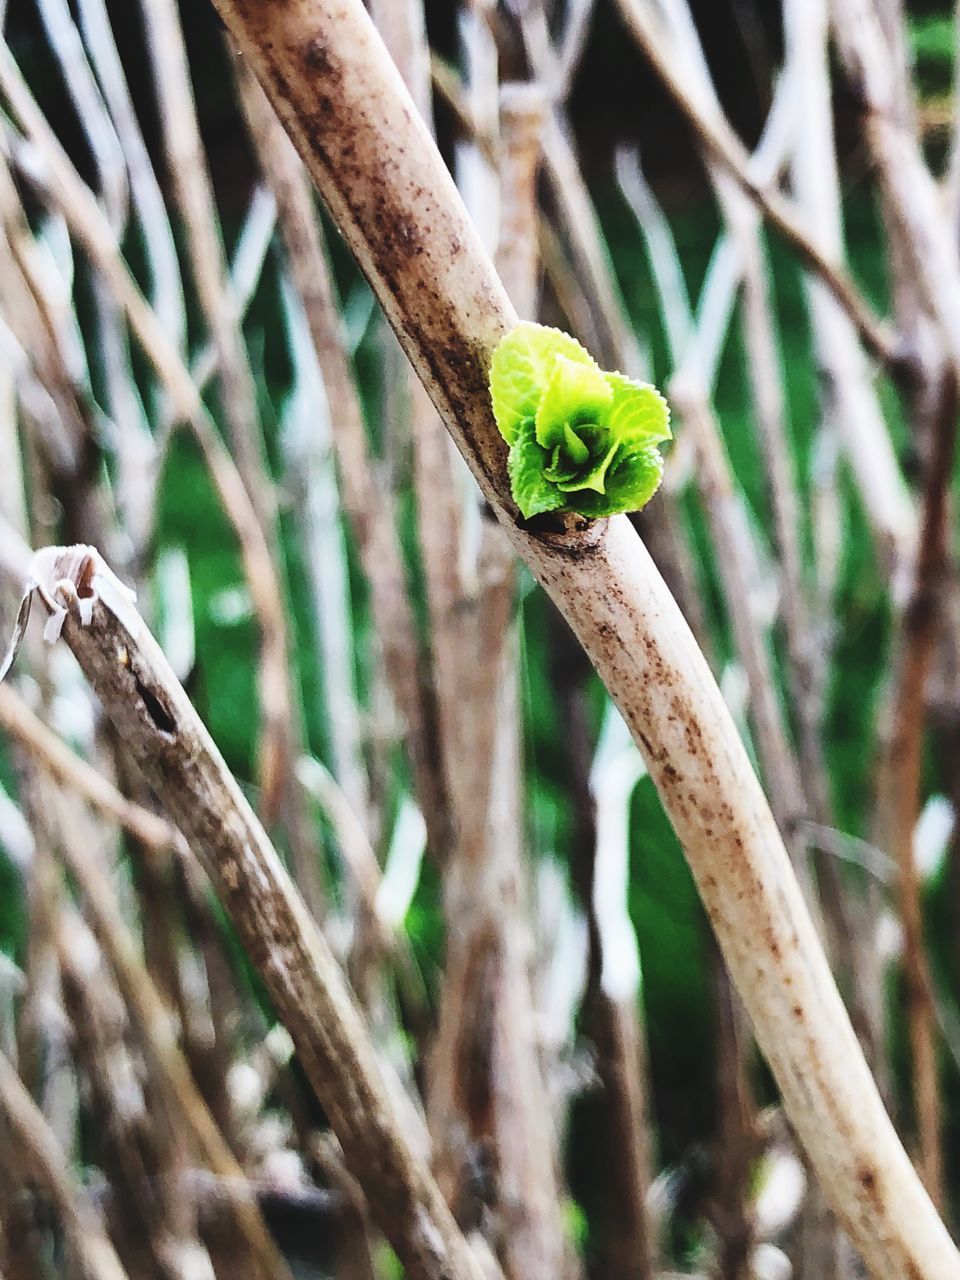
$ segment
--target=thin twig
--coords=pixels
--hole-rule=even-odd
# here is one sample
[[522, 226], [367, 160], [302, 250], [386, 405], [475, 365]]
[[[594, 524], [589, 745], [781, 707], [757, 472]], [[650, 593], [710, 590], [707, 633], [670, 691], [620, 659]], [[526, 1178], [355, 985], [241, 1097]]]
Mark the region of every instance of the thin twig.
[[78, 0], [79, 18], [85, 41], [120, 141], [128, 174], [132, 201], [143, 232], [143, 247], [150, 274], [153, 307], [175, 347], [183, 351], [186, 323], [182, 285], [173, 234], [153, 167], [139, 125], [104, 0]]
[[[643, 762], [617, 712], [609, 707], [597, 749], [583, 782], [590, 790], [579, 802], [590, 809], [580, 815], [594, 830], [581, 832], [592, 840], [577, 875], [587, 911], [590, 936], [590, 968], [584, 1011], [597, 1053], [596, 1069], [604, 1096], [597, 1102], [612, 1158], [604, 1185], [611, 1202], [603, 1209], [609, 1240], [603, 1251], [607, 1280], [654, 1276], [657, 1245], [649, 1204], [653, 1135], [646, 1027], [641, 1015], [643, 1000], [639, 948], [627, 907], [630, 833], [629, 808], [632, 794], [644, 771]], [[566, 705], [574, 721], [568, 728], [574, 738], [571, 765], [588, 746], [586, 692], [582, 683], [579, 689], [568, 692]], [[575, 643], [568, 631], [561, 642], [572, 649]]]
[[[747, 370], [769, 490], [779, 564], [780, 608], [786, 633], [789, 702], [793, 706], [798, 727], [799, 752], [795, 750], [786, 730], [775, 684], [772, 697], [759, 692], [763, 729], [759, 745], [790, 771], [795, 793], [807, 816], [827, 825], [832, 821], [832, 806], [820, 725], [821, 710], [813, 672], [818, 642], [809, 605], [801, 552], [802, 526], [788, 427], [770, 277], [758, 212], [727, 172], [708, 162], [708, 168], [731, 238], [737, 247], [742, 271], [742, 308]], [[863, 1021], [857, 989], [851, 986], [856, 971], [851, 926], [842, 883], [833, 862], [816, 857], [819, 898], [831, 956], [858, 1023]], [[687, 0], [661, 0], [686, 80], [693, 83], [720, 116], [720, 107]], [[754, 690], [757, 678], [776, 681], [765, 648], [755, 643], [741, 652]], [[807, 857], [801, 824], [788, 829], [799, 859]], [[749, 613], [734, 597], [727, 599], [735, 635], [741, 634], [737, 616]], [[737, 577], [721, 550], [721, 582]], [[789, 87], [797, 78], [789, 62], [782, 75]]]
[[[916, 519], [871, 377], [850, 318], [820, 280], [810, 278], [807, 287], [816, 360], [822, 374], [824, 416], [836, 424], [885, 563], [897, 574], [908, 560], [916, 534]], [[785, 6], [785, 35], [796, 70], [804, 128], [798, 131], [791, 171], [797, 200], [810, 226], [836, 259], [843, 253], [840, 190], [833, 130], [831, 89], [826, 48], [826, 0], [788, 0]]]
[[[556, 1140], [535, 1036], [529, 961], [531, 939], [522, 844], [518, 635], [513, 610], [517, 574], [512, 550], [501, 526], [484, 519], [473, 579], [477, 587], [460, 601], [455, 652], [447, 657], [458, 663], [454, 730], [445, 741], [451, 802], [457, 838], [443, 874], [447, 948], [438, 1033], [431, 1065], [430, 1115], [446, 1185], [462, 1204], [469, 1166], [488, 1151], [493, 1167], [492, 1218], [513, 1219], [500, 1249], [509, 1280], [536, 1274], [565, 1275], [571, 1267], [559, 1212]], [[497, 259], [514, 303], [528, 315], [535, 313], [537, 285], [536, 186], [545, 103], [538, 85], [496, 85], [496, 64], [489, 68], [492, 81], [481, 94], [482, 55], [470, 69], [478, 95], [499, 97], [500, 166], [492, 176], [501, 193]], [[490, 1046], [481, 1064], [476, 1062], [476, 1045]]]
[[[780, 701], [768, 638], [755, 606], [750, 565], [756, 563], [756, 549], [751, 545], [743, 495], [738, 490], [717, 420], [710, 408], [698, 369], [693, 319], [670, 227], [645, 181], [637, 160], [621, 153], [618, 169], [622, 188], [628, 196], [645, 238], [667, 328], [673, 362], [685, 361], [671, 383], [671, 397], [695, 445], [698, 461], [696, 472], [718, 554], [719, 578], [737, 651], [749, 679], [751, 713], [757, 736], [758, 750], [774, 812], [803, 883], [805, 848], [797, 833], [806, 806], [799, 768]], [[698, 69], [695, 59], [687, 59], [687, 76], [696, 77]], [[741, 266], [746, 266], [746, 244], [740, 244]]]
[[903, 617], [891, 710], [892, 729], [885, 769], [889, 837], [898, 868], [898, 900], [904, 932], [904, 970], [907, 1018], [911, 1045], [914, 1097], [925, 1181], [934, 1201], [942, 1204], [944, 1195], [943, 1144], [933, 985], [924, 942], [920, 877], [914, 849], [914, 834], [920, 810], [921, 765], [927, 706], [925, 691], [942, 619], [942, 594], [950, 542], [948, 501], [956, 439], [958, 401], [956, 373], [947, 369], [939, 384], [927, 389], [928, 456], [926, 460], [919, 543], [908, 600]]
[[[216, 1174], [234, 1179], [242, 1177], [242, 1170], [216, 1124], [193, 1079], [175, 1038], [171, 1015], [153, 979], [141, 959], [136, 941], [125, 921], [108, 875], [98, 858], [90, 839], [71, 839], [64, 821], [58, 849], [86, 904], [92, 928], [114, 974], [171, 1117], [179, 1120], [198, 1152]], [[256, 1205], [252, 1201], [236, 1205], [236, 1222], [262, 1280], [290, 1280], [288, 1269], [267, 1230]]]
[[[638, 342], [613, 267], [597, 214], [583, 178], [571, 139], [570, 128], [563, 112], [562, 97], [558, 96], [551, 102], [543, 130], [543, 165], [560, 221], [569, 240], [575, 260], [588, 288], [600, 337], [600, 346], [597, 353], [608, 365], [615, 365], [631, 376], [645, 376], [647, 359]], [[544, 4], [539, 1], [523, 6], [521, 26], [528, 54], [541, 83], [553, 89], [551, 70], [556, 64], [559, 71], [560, 59], [550, 39]], [[572, 85], [567, 80], [563, 85], [568, 93]]]
[[[134, 1276], [153, 1266], [162, 1280], [175, 1280], [182, 1273], [176, 1266], [189, 1248], [200, 1263], [200, 1275], [210, 1275], [210, 1259], [199, 1256], [193, 1196], [184, 1196], [177, 1184], [177, 1157], [185, 1148], [175, 1125], [153, 1124], [146, 1093], [124, 1037], [128, 1030], [125, 1009], [95, 941], [75, 909], [67, 907], [59, 917], [57, 939], [65, 1002], [73, 1028], [73, 1048], [79, 1069], [87, 1076], [91, 1108], [103, 1133], [96, 1145], [97, 1156], [111, 1183], [119, 1211], [110, 1215], [119, 1254]], [[143, 1196], [143, 1185], [149, 1173], [156, 1173], [161, 1170], [155, 1195]]]
[[[167, 158], [201, 311], [216, 352], [222, 411], [235, 459], [268, 548], [272, 574], [277, 580], [269, 585], [270, 596], [282, 599], [283, 561], [276, 522], [276, 497], [266, 462], [254, 381], [243, 337], [236, 297], [228, 282], [228, 273], [212, 185], [202, 145], [178, 9], [173, 0], [140, 0], [156, 89], [163, 106], [160, 115]], [[284, 608], [275, 613], [273, 642], [261, 650], [262, 721], [256, 746], [262, 810], [269, 819], [281, 817], [291, 845], [296, 876], [314, 913], [323, 912], [324, 895], [319, 878], [319, 849], [302, 808], [302, 797], [293, 775], [303, 733], [291, 667], [291, 645]]]
[[91, 151], [100, 179], [100, 189], [109, 221], [115, 234], [121, 237], [126, 220], [128, 197], [126, 164], [120, 143], [88, 61], [85, 49], [66, 0], [39, 0], [38, 6], [50, 45], [59, 63], [64, 82]]
[[[318, 665], [323, 674], [323, 692], [333, 772], [366, 832], [374, 830], [368, 774], [364, 758], [365, 732], [358, 694], [356, 672], [356, 625], [349, 579], [346, 532], [339, 517], [341, 508], [332, 447], [332, 408], [324, 387], [307, 318], [291, 280], [281, 277], [281, 294], [293, 383], [282, 412], [282, 440], [289, 498], [296, 519], [311, 588], [310, 595], [315, 624]], [[281, 143], [290, 148], [285, 135]], [[299, 159], [290, 151], [298, 167]]]
[[916, 347], [914, 354], [919, 379], [913, 399], [917, 446], [925, 455], [920, 524], [906, 607], [902, 619], [890, 706], [890, 734], [884, 765], [885, 812], [892, 850], [898, 865], [898, 898], [904, 930], [904, 962], [915, 1110], [924, 1180], [935, 1203], [943, 1204], [943, 1143], [933, 987], [924, 943], [920, 885], [913, 844], [920, 807], [921, 761], [926, 713], [926, 683], [942, 618], [942, 590], [951, 539], [948, 499], [955, 447], [960, 371], [960, 258], [935, 185], [911, 126], [910, 90], [902, 50], [899, 58], [877, 10], [854, 0], [837, 0], [832, 10], [837, 35], [849, 70], [857, 76], [866, 108], [865, 131], [877, 171], [891, 235], [892, 258], [901, 262], [902, 296]]
[[[460, 651], [460, 609], [467, 588], [469, 532], [474, 524], [466, 513], [475, 511], [474, 495], [466, 496], [447, 433], [414, 367], [408, 364], [403, 384], [395, 391], [391, 411], [405, 414], [412, 443], [417, 529], [423, 566], [430, 627], [427, 665], [434, 696], [430, 704], [431, 730], [436, 752], [434, 767], [441, 790], [444, 844], [438, 849], [431, 837], [431, 851], [443, 864], [449, 856], [452, 840], [450, 753], [456, 750], [456, 717]], [[374, 0], [370, 13], [427, 128], [432, 134], [433, 120], [430, 68], [432, 61], [426, 34], [423, 0]], [[497, 115], [494, 110], [490, 135], [495, 145], [483, 158], [491, 165], [496, 148]], [[464, 102], [469, 115], [474, 104]]]
[[[866, 139], [873, 155], [882, 192], [905, 257], [905, 269], [911, 272], [923, 301], [937, 325], [952, 362], [960, 372], [960, 264], [953, 231], [947, 221], [939, 189], [923, 157], [917, 136], [903, 123], [901, 93], [897, 69], [875, 8], [865, 0], [833, 0], [831, 10], [832, 24], [849, 74], [855, 78], [862, 101]], [[911, 359], [923, 358], [923, 352], [910, 352]]]
[[885, 322], [878, 319], [836, 256], [815, 237], [801, 221], [792, 205], [778, 189], [759, 184], [750, 173], [748, 153], [725, 119], [712, 111], [709, 103], [684, 80], [679, 79], [669, 50], [670, 42], [653, 17], [648, 0], [617, 0], [626, 23], [671, 96], [693, 127], [700, 143], [736, 180], [758, 205], [769, 220], [792, 246], [806, 266], [819, 277], [844, 308], [868, 349], [888, 367], [897, 368], [901, 355], [896, 339]]

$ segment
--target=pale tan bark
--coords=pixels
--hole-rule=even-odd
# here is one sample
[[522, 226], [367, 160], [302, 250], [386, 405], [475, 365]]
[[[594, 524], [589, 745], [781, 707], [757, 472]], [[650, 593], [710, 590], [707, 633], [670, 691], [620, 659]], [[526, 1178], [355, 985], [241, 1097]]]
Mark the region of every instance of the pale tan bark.
[[[443, 658], [449, 723], [445, 754], [455, 838], [445, 872], [444, 899], [447, 929], [447, 965], [442, 988], [439, 1030], [431, 1065], [430, 1111], [440, 1183], [465, 1216], [477, 1216], [468, 1170], [480, 1160], [490, 1164], [488, 1213], [509, 1280], [540, 1274], [562, 1277], [571, 1269], [560, 1210], [558, 1156], [536, 1035], [531, 983], [532, 940], [529, 918], [522, 812], [519, 665], [519, 639], [514, 617], [517, 565], [503, 528], [482, 518], [477, 564], [468, 566]], [[522, 314], [535, 315], [537, 286], [536, 187], [545, 103], [535, 85], [504, 85], [498, 93], [494, 63], [489, 84], [480, 84], [486, 33], [480, 11], [470, 16], [477, 63], [474, 88], [478, 98], [499, 101], [499, 172], [473, 171], [499, 189], [500, 223], [496, 258], [506, 285]]]

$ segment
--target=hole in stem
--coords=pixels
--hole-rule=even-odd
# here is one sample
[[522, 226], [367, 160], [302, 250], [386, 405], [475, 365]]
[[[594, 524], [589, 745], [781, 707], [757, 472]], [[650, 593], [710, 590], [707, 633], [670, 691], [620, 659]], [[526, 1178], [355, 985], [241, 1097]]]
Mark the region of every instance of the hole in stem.
[[157, 729], [167, 737], [176, 737], [176, 722], [159, 697], [134, 673], [134, 678], [137, 689], [148, 715]]

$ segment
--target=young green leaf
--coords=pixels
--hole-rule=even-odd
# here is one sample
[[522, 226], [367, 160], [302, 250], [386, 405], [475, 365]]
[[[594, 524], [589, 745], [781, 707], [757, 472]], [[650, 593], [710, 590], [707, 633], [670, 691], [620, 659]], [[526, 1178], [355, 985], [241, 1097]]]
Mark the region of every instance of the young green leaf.
[[598, 518], [622, 512], [642, 509], [655, 494], [661, 483], [663, 472], [663, 461], [657, 448], [653, 446], [633, 451], [624, 451], [607, 473], [605, 491], [600, 493], [586, 491], [569, 496], [576, 499], [569, 508], [589, 518]]
[[529, 417], [521, 425], [509, 452], [508, 470], [513, 496], [525, 518], [555, 510], [563, 506], [565, 501], [564, 494], [546, 478], [545, 472], [549, 455], [536, 441], [533, 420]]
[[567, 494], [576, 494], [581, 490], [591, 490], [602, 495], [606, 490], [606, 480], [608, 471], [621, 445], [614, 441], [608, 448], [606, 453], [592, 460], [589, 468], [583, 467], [574, 470], [572, 474], [566, 475], [554, 481], [558, 489]]
[[565, 428], [581, 423], [595, 423], [612, 403], [614, 392], [603, 373], [592, 361], [588, 364], [570, 359], [559, 353], [554, 355], [549, 380], [537, 406], [535, 420], [537, 440], [547, 449], [563, 441]]
[[504, 337], [493, 354], [490, 375], [491, 400], [498, 428], [510, 447], [508, 470], [513, 496], [525, 518], [551, 511], [568, 510], [593, 518], [641, 508], [656, 493], [664, 468], [656, 446], [671, 438], [668, 406], [656, 388], [601, 369], [585, 349], [567, 334], [525, 321]]
[[495, 418], [500, 431], [507, 443], [513, 443], [521, 423], [527, 419], [534, 419], [542, 396], [550, 380], [555, 356], [562, 355], [572, 362], [596, 368], [593, 358], [575, 339], [559, 331], [524, 321], [503, 338], [494, 352], [490, 373], [490, 388]]
[[609, 430], [620, 442], [641, 445], [650, 445], [664, 442], [672, 438], [669, 423], [669, 408], [664, 398], [654, 386], [629, 379], [618, 373], [608, 373], [604, 376], [612, 392], [612, 401], [605, 420]]

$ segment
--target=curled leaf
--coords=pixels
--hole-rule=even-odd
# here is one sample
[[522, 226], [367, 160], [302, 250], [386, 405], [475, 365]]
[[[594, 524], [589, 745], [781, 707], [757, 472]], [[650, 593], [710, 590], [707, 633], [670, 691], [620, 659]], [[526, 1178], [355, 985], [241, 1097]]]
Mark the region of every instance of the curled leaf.
[[546, 447], [562, 442], [565, 428], [597, 422], [613, 401], [613, 392], [601, 370], [595, 365], [572, 360], [558, 352], [553, 358], [549, 379], [537, 406], [535, 420], [537, 440]]
[[511, 490], [523, 515], [528, 518], [554, 510], [564, 506], [564, 494], [547, 480], [545, 460], [549, 459], [549, 454], [536, 440], [533, 419], [528, 419], [521, 424], [517, 437], [511, 446], [508, 461], [508, 473], [511, 484]]

